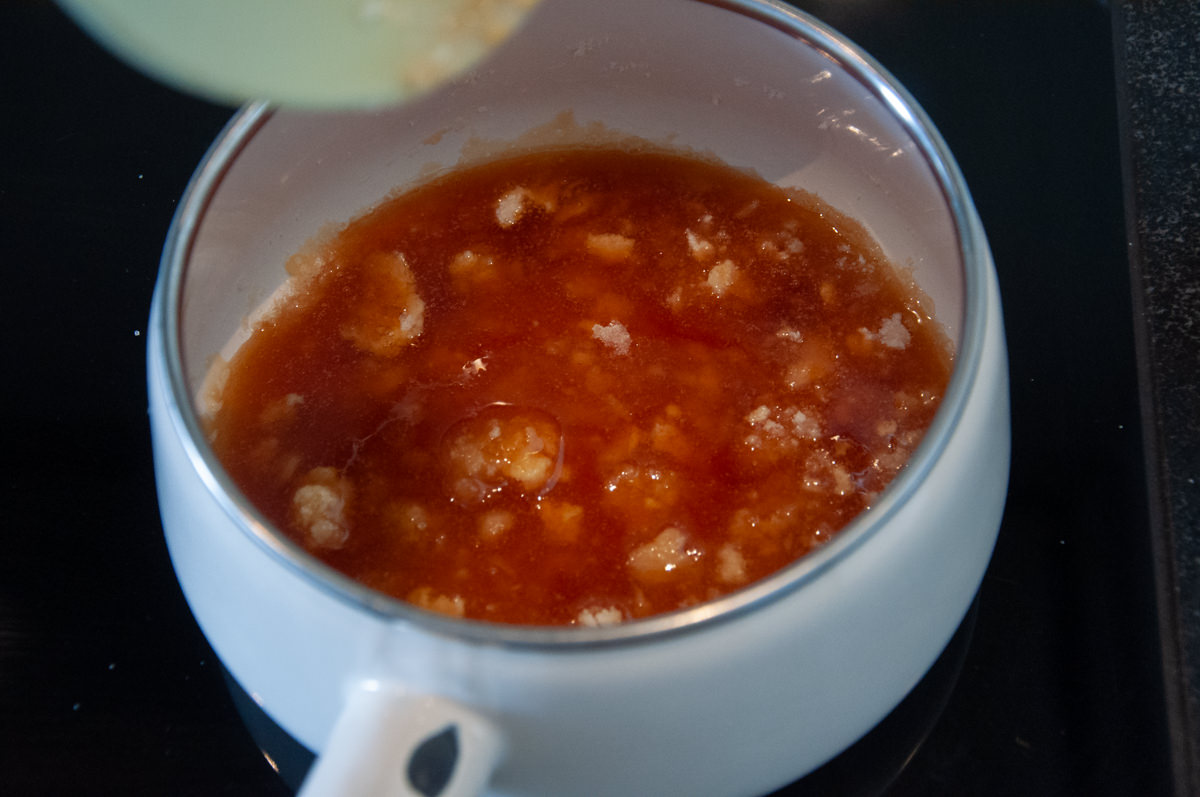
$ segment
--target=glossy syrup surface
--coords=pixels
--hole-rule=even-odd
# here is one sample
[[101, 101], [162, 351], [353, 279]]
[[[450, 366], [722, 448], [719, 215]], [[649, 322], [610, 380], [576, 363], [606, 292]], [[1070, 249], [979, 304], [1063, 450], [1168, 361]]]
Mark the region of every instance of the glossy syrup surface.
[[935, 413], [950, 372], [949, 345], [913, 290], [854, 223], [809, 198], [706, 160], [661, 152], [580, 149], [531, 153], [457, 171], [387, 201], [293, 260], [289, 299], [261, 323], [222, 374], [208, 428], [218, 456], [245, 493], [273, 522], [324, 561], [375, 589], [443, 613], [505, 623], [605, 625], [681, 608], [720, 596], [768, 575], [822, 544], [864, 509], [902, 467]]

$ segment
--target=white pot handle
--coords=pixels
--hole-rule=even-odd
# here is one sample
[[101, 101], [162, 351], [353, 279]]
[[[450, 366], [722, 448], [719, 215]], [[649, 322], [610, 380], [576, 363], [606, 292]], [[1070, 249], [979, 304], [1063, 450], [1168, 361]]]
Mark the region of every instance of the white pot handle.
[[483, 792], [503, 752], [503, 739], [498, 729], [489, 721], [453, 701], [430, 695], [414, 695], [397, 686], [364, 680], [351, 694], [332, 730], [330, 738], [301, 787], [298, 797], [473, 797]]

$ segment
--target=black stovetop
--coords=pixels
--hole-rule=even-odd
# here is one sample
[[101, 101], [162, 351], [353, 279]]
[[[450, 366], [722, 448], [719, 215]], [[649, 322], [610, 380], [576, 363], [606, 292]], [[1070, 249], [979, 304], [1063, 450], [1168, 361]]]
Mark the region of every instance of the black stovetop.
[[[1186, 174], [1200, 159], [1194, 110], [1186, 133], [1155, 115], [1188, 104], [1148, 77], [1155, 45], [1172, 35], [1196, 46], [1196, 14], [1159, 32], [1148, 19], [1153, 5], [1035, 0], [931, 2], [799, 2], [859, 43], [905, 84], [937, 124], [960, 162], [991, 240], [1001, 285], [1010, 351], [1014, 436], [1011, 489], [996, 553], [968, 622], [919, 692], [857, 749], [786, 794], [995, 795], [1158, 795], [1191, 793], [1195, 683], [1187, 678], [1200, 629], [1196, 560], [1182, 555], [1197, 520], [1197, 358], [1172, 332], [1200, 335], [1200, 247], [1186, 198], [1200, 193], [1200, 180]], [[218, 662], [196, 627], [179, 592], [163, 543], [153, 487], [144, 383], [144, 332], [161, 243], [186, 179], [233, 110], [187, 98], [128, 70], [95, 46], [46, 1], [10, 0], [0, 6], [0, 56], [4, 109], [0, 212], [5, 359], [0, 547], [0, 794], [268, 795], [289, 793], [241, 719]], [[1154, 173], [1152, 126], [1181, 134], [1165, 144], [1180, 165]], [[1162, 208], [1155, 179], [1172, 181], [1186, 201]], [[1150, 255], [1175, 265], [1164, 285]]]

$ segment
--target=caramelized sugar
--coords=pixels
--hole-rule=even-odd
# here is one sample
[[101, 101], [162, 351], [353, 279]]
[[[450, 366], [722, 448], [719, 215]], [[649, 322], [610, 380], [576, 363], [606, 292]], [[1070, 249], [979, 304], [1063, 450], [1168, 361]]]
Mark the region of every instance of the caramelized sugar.
[[580, 149], [527, 154], [455, 172], [387, 201], [310, 254], [288, 303], [260, 323], [233, 361], [209, 430], [218, 456], [245, 493], [274, 523], [323, 560], [369, 586], [435, 611], [505, 623], [600, 625], [632, 619], [704, 602], [768, 575], [821, 545], [868, 506], [904, 464], [937, 409], [950, 369], [949, 346], [908, 285], [854, 224], [809, 199], [713, 162], [658, 152]]

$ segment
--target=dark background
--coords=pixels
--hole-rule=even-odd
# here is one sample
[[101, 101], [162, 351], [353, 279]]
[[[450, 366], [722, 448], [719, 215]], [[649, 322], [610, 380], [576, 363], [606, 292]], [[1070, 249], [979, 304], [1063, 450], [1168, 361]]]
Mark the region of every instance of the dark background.
[[[1168, 511], [1179, 470], [1163, 475], [1163, 428], [1154, 334], [1142, 317], [1148, 301], [1136, 256], [1147, 252], [1140, 216], [1136, 100], [1155, 90], [1130, 78], [1125, 25], [1147, 3], [1115, 8], [1096, 1], [827, 2], [801, 4], [859, 43], [905, 84], [938, 125], [963, 169], [990, 237], [1000, 278], [1010, 351], [1014, 431], [1011, 491], [995, 557], [959, 643], [889, 723], [844, 757], [786, 793], [926, 795], [1152, 795], [1191, 792], [1187, 760], [1194, 752], [1186, 679], [1187, 573], [1171, 565], [1179, 521]], [[145, 325], [162, 241], [187, 178], [233, 110], [186, 97], [132, 72], [99, 49], [47, 2], [4, 0], [0, 7], [0, 144], [0, 322], [5, 350], [0, 488], [0, 794], [286, 795], [287, 791], [236, 712], [218, 662], [199, 633], [178, 590], [162, 540], [153, 486], [144, 383]]]

